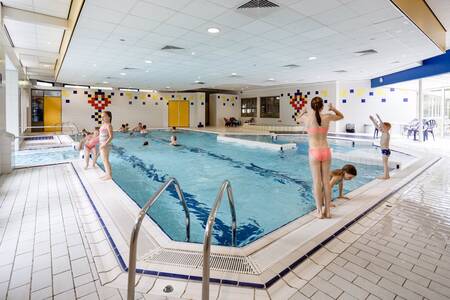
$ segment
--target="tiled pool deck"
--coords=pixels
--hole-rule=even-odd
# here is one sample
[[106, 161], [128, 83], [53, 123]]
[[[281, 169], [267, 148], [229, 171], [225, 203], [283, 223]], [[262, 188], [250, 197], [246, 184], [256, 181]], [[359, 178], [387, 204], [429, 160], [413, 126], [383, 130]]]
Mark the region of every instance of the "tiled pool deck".
[[[450, 171], [448, 167], [450, 161], [448, 157], [440, 161], [332, 241], [278, 281], [267, 290], [215, 285], [211, 285], [211, 299], [217, 299], [392, 299], [450, 299], [450, 247], [448, 243], [450, 234]], [[109, 265], [104, 262], [112, 249], [106, 249], [102, 253], [100, 245], [108, 245], [105, 232], [91, 229], [98, 220], [90, 218], [93, 210], [70, 164], [21, 169], [0, 178], [0, 299], [61, 299], [119, 299], [126, 298], [123, 282], [127, 275], [113, 262]], [[170, 295], [185, 299], [200, 299], [200, 282], [181, 281], [143, 276], [138, 279], [138, 290], [146, 294], [140, 294], [135, 298], [168, 299], [161, 289], [170, 283], [175, 289]]]

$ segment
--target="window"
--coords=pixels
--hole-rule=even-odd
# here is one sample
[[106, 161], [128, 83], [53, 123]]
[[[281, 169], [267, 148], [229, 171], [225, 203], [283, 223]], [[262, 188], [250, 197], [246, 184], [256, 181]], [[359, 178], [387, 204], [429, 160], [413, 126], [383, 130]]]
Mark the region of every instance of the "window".
[[261, 97], [260, 100], [260, 117], [263, 118], [279, 118], [280, 116], [280, 108], [279, 103], [280, 97], [276, 96], [270, 96], [268, 97]]
[[257, 117], [257, 98], [244, 98], [242, 99], [241, 100], [241, 117]]
[[441, 111], [442, 91], [440, 90], [432, 90], [427, 92], [424, 96], [423, 109], [423, 114], [424, 118], [440, 118], [441, 116]]

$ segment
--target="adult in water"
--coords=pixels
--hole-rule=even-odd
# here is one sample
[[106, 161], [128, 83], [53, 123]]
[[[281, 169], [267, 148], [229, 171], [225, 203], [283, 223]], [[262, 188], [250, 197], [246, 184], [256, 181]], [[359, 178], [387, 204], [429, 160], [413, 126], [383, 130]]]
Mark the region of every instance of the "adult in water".
[[344, 115], [331, 104], [329, 106], [330, 113], [322, 113], [324, 106], [323, 99], [319, 97], [314, 97], [311, 101], [311, 105], [312, 111], [305, 113], [305, 119], [309, 140], [309, 160], [313, 183], [313, 192], [316, 204], [318, 218], [331, 218], [330, 206], [331, 204], [331, 186], [329, 182], [330, 178], [331, 152], [328, 143], [327, 138], [330, 122], [343, 119]]
[[103, 111], [102, 116], [102, 125], [100, 128], [99, 142], [100, 144], [99, 148], [102, 159], [105, 169], [105, 175], [100, 179], [107, 180], [112, 179], [112, 173], [111, 166], [109, 160], [109, 155], [111, 148], [111, 142], [113, 138], [113, 129], [111, 123], [112, 119], [112, 115], [110, 111]]

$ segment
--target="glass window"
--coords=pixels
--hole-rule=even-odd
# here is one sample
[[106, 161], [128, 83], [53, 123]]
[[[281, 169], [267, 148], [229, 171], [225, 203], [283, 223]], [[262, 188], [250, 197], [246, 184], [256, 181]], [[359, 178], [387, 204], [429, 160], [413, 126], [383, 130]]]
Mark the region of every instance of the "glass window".
[[257, 98], [242, 98], [241, 101], [241, 117], [257, 117]]
[[431, 90], [424, 94], [423, 110], [423, 114], [424, 118], [440, 118], [441, 116], [441, 106], [442, 94], [442, 90]]
[[263, 118], [279, 118], [280, 116], [280, 107], [279, 103], [280, 97], [278, 96], [269, 96], [267, 97], [261, 97], [260, 100], [260, 117]]

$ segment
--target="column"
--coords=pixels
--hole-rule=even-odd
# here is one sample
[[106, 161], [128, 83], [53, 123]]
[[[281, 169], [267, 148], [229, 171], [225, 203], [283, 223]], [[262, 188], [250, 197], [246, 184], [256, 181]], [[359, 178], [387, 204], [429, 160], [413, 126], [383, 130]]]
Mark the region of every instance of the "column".
[[424, 97], [422, 83], [422, 79], [419, 79], [419, 87], [418, 91], [419, 95], [418, 99], [419, 103], [418, 107], [419, 129], [419, 135], [418, 140], [421, 142], [423, 142], [423, 126], [422, 122], [423, 118], [423, 101]]
[[13, 141], [14, 139], [12, 134], [6, 132], [6, 113], [7, 109], [6, 100], [6, 83], [5, 79], [7, 75], [5, 68], [5, 54], [4, 50], [0, 45], [0, 73], [1, 77], [0, 86], [0, 174], [2, 174], [11, 172], [13, 163]]

